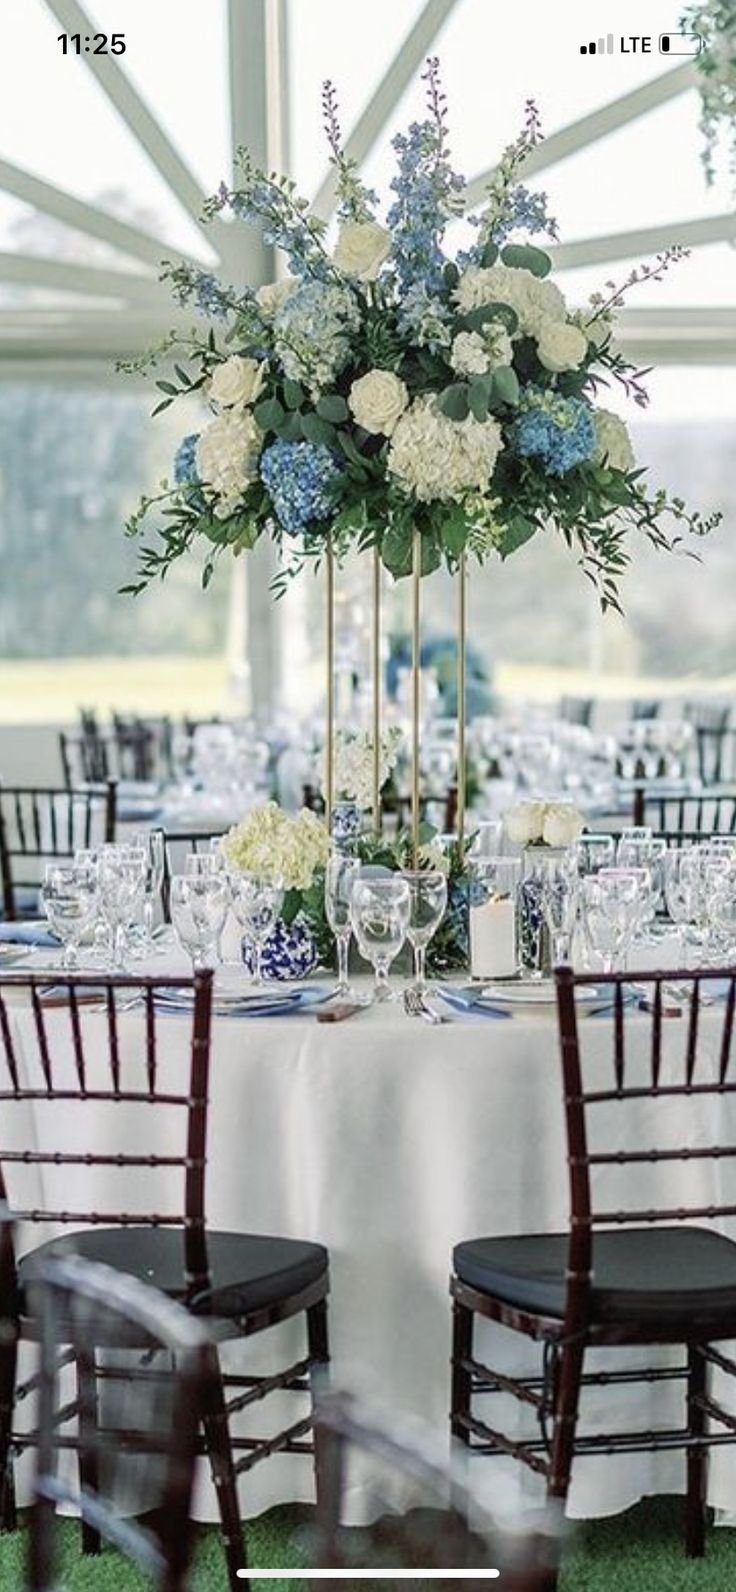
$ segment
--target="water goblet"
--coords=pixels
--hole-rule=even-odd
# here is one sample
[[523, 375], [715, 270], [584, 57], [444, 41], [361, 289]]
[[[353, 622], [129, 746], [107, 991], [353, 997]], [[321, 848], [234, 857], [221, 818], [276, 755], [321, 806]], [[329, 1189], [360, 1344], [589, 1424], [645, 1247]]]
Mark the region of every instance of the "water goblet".
[[410, 911], [406, 936], [413, 950], [414, 976], [411, 988], [414, 993], [422, 996], [427, 992], [426, 967], [426, 955], [428, 946], [441, 923], [447, 905], [447, 881], [444, 873], [429, 869], [403, 870], [401, 876], [409, 885]]
[[127, 972], [126, 962], [127, 936], [128, 927], [138, 914], [143, 901], [145, 877], [140, 857], [135, 849], [113, 843], [103, 846], [97, 870], [100, 904], [112, 936], [112, 971]]
[[553, 965], [563, 965], [570, 961], [571, 944], [577, 918], [579, 880], [574, 867], [574, 858], [550, 861], [545, 869], [544, 881], [542, 891], [542, 907], [551, 939]]
[[49, 864], [46, 869], [41, 895], [46, 916], [51, 928], [63, 945], [61, 965], [65, 972], [74, 972], [79, 964], [79, 945], [86, 930], [93, 924], [97, 908], [97, 881], [94, 868], [86, 864], [73, 863], [64, 866]]
[[[253, 986], [261, 986], [265, 982], [262, 969], [263, 955], [265, 944], [278, 919], [283, 901], [283, 884], [280, 878], [265, 878], [244, 871], [230, 875], [230, 891], [233, 908], [246, 936], [252, 942], [254, 953]], [[224, 879], [224, 875], [216, 874], [211, 877]]]
[[610, 834], [587, 833], [580, 836], [573, 846], [573, 857], [576, 870], [580, 878], [597, 873], [601, 868], [613, 866], [615, 858], [615, 841]]
[[182, 947], [190, 957], [194, 971], [211, 966], [216, 959], [216, 948], [229, 905], [227, 882], [223, 876], [173, 875], [170, 886], [170, 907], [173, 926]]
[[352, 926], [361, 953], [374, 969], [373, 999], [378, 1003], [392, 998], [389, 983], [389, 968], [404, 944], [408, 929], [411, 907], [409, 886], [406, 880], [399, 876], [366, 877], [362, 875], [353, 886], [350, 909]]
[[352, 933], [350, 909], [353, 888], [360, 875], [361, 867], [359, 860], [344, 852], [334, 851], [328, 860], [325, 875], [325, 907], [327, 919], [336, 941], [338, 965], [337, 972], [337, 983], [333, 992], [334, 996], [344, 999], [354, 1000], [355, 996], [349, 982], [348, 963], [349, 946]]
[[680, 942], [680, 956], [683, 963], [688, 964], [688, 951], [689, 929], [695, 924], [698, 914], [699, 868], [695, 848], [687, 847], [675, 847], [668, 851], [664, 861], [664, 900], [670, 919], [677, 928]]

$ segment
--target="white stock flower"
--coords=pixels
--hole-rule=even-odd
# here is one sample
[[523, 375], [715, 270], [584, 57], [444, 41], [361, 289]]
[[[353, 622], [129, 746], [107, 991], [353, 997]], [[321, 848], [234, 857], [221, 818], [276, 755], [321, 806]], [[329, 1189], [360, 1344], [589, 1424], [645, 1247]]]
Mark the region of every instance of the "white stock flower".
[[607, 464], [610, 468], [626, 471], [633, 469], [635, 465], [635, 457], [626, 425], [617, 415], [604, 409], [596, 409], [593, 416], [597, 440], [595, 462]]
[[371, 281], [376, 278], [391, 249], [391, 234], [379, 224], [370, 220], [346, 222], [341, 226], [333, 256], [334, 264], [346, 274], [364, 281]]
[[588, 339], [578, 327], [568, 322], [562, 322], [546, 317], [542, 322], [537, 337], [537, 351], [540, 362], [549, 372], [556, 373], [579, 368], [587, 353]]
[[507, 811], [504, 817], [504, 826], [508, 839], [514, 844], [525, 845], [540, 841], [543, 835], [545, 804], [540, 801], [521, 801]]
[[230, 409], [224, 411], [212, 420], [199, 437], [196, 450], [197, 470], [201, 482], [212, 489], [222, 501], [215, 511], [221, 519], [234, 510], [248, 486], [256, 479], [258, 460], [264, 438], [250, 411]]
[[578, 838], [584, 827], [584, 821], [580, 813], [571, 802], [549, 803], [544, 804], [544, 812], [542, 838], [545, 844], [551, 847], [566, 847], [572, 845]]
[[[355, 802], [363, 811], [371, 806], [373, 799], [373, 737], [370, 731], [337, 732], [333, 752], [333, 792], [337, 799]], [[379, 767], [379, 787], [383, 788], [397, 761], [401, 732], [394, 727], [383, 731], [381, 737]], [[322, 753], [320, 776], [323, 790], [326, 782], [326, 751]]]
[[450, 365], [455, 372], [461, 375], [483, 375], [490, 369], [490, 357], [481, 334], [475, 332], [461, 332], [453, 340], [450, 356]]
[[379, 369], [372, 369], [352, 383], [348, 399], [350, 409], [358, 425], [373, 435], [391, 435], [398, 420], [408, 405], [408, 391], [403, 381], [392, 372]]
[[492, 418], [480, 423], [470, 416], [461, 422], [453, 421], [441, 413], [434, 397], [422, 397], [415, 400], [396, 425], [391, 441], [388, 462], [389, 471], [420, 501], [457, 500], [468, 490], [483, 490], [487, 487], [503, 444], [500, 425]]
[[265, 318], [271, 319], [275, 316], [298, 285], [298, 279], [292, 276], [286, 276], [285, 278], [263, 285], [256, 292], [256, 300]]
[[235, 354], [218, 364], [213, 370], [209, 387], [209, 396], [212, 401], [222, 407], [231, 407], [237, 404], [251, 404], [256, 400], [262, 388], [265, 371], [264, 365], [256, 360]]
[[226, 834], [221, 843], [221, 848], [232, 867], [271, 880], [280, 879], [286, 889], [307, 890], [312, 883], [315, 873], [327, 863], [330, 845], [326, 827], [313, 812], [303, 809], [292, 818], [272, 801], [252, 809], [246, 818]]
[[524, 268], [495, 265], [491, 267], [469, 267], [462, 275], [454, 294], [454, 301], [462, 311], [467, 312], [492, 303], [508, 304], [518, 316], [518, 335], [537, 336], [543, 321], [549, 319], [565, 321], [566, 309], [564, 297], [557, 286], [548, 280], [538, 278]]

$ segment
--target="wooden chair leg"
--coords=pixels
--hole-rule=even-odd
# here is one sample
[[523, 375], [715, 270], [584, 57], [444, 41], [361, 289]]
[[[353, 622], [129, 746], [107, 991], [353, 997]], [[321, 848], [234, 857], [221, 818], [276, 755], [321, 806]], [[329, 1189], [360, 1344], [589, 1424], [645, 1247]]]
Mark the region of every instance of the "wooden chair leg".
[[569, 1490], [578, 1415], [580, 1389], [584, 1357], [584, 1344], [580, 1340], [565, 1344], [560, 1350], [554, 1416], [551, 1459], [548, 1492], [550, 1496], [565, 1501]]
[[[95, 1366], [95, 1357], [93, 1349], [89, 1355], [78, 1355], [76, 1362], [77, 1388], [80, 1406], [79, 1425], [79, 1474], [81, 1488], [95, 1495], [99, 1489], [99, 1456], [97, 1444], [98, 1426], [98, 1391]], [[81, 1526], [82, 1553], [88, 1555], [101, 1553], [101, 1540], [99, 1532], [87, 1522], [82, 1519]]]
[[17, 1529], [13, 1465], [11, 1450], [11, 1439], [17, 1364], [17, 1342], [13, 1333], [12, 1340], [0, 1345], [0, 1528], [10, 1532]]
[[[686, 1541], [686, 1552], [689, 1557], [703, 1557], [705, 1550], [705, 1540], [708, 1449], [696, 1446], [687, 1450], [687, 1484], [685, 1533]], [[691, 1343], [688, 1347], [688, 1379], [687, 1383], [688, 1431], [691, 1437], [704, 1436], [707, 1426], [706, 1414], [696, 1401], [706, 1395], [708, 1367], [698, 1345]]]
[[466, 1446], [470, 1446], [470, 1434], [460, 1418], [469, 1415], [471, 1404], [471, 1375], [459, 1362], [472, 1357], [473, 1331], [473, 1312], [456, 1300], [453, 1305], [451, 1400], [450, 1422], [452, 1437]]
[[[308, 1353], [311, 1364], [309, 1373], [310, 1391], [313, 1416], [315, 1409], [315, 1400], [320, 1388], [327, 1380], [327, 1369], [330, 1359], [329, 1348], [327, 1312], [327, 1303], [325, 1299], [307, 1310], [307, 1337]], [[324, 1465], [319, 1437], [314, 1433], [314, 1470], [316, 1501], [319, 1509], [323, 1493]]]
[[217, 1350], [213, 1347], [209, 1356], [207, 1399], [207, 1412], [203, 1419], [204, 1439], [217, 1496], [230, 1592], [247, 1592], [249, 1582], [237, 1576], [237, 1572], [247, 1567], [246, 1549], [239, 1510], [236, 1475], [230, 1439], [224, 1389]]

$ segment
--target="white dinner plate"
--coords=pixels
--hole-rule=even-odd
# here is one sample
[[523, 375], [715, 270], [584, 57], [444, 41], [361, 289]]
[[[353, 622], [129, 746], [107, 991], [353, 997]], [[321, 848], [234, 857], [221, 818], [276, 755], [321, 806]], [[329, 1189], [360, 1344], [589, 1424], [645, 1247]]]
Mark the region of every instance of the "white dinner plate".
[[[479, 1000], [495, 1004], [554, 1005], [556, 1001], [556, 987], [553, 979], [517, 980], [513, 982], [484, 985]], [[585, 985], [576, 989], [576, 999], [583, 1003], [593, 1001], [600, 997], [597, 987]]]
[[0, 967], [5, 966], [11, 966], [30, 955], [33, 947], [22, 943], [8, 942], [0, 943]]

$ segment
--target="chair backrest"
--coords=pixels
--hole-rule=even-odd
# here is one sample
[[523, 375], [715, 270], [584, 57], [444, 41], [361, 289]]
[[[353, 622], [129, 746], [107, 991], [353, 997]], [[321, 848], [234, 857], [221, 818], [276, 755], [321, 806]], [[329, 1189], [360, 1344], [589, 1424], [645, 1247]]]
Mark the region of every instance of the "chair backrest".
[[593, 719], [594, 699], [569, 696], [563, 696], [560, 701], [558, 715], [561, 720], [576, 725], [589, 728]]
[[[695, 1102], [719, 1101], [736, 1093], [736, 1068], [731, 1066], [736, 1008], [736, 965], [724, 969], [636, 972], [636, 1003], [631, 1006], [630, 974], [575, 974], [568, 966], [555, 970], [567, 1138], [571, 1207], [566, 1330], [575, 1331], [585, 1323], [592, 1273], [594, 1229], [720, 1221], [736, 1216], [736, 1186], [729, 1192], [728, 1163], [736, 1158], [736, 1144], [693, 1140], [691, 1117]], [[576, 991], [594, 986], [604, 1013], [598, 1020], [578, 1015]], [[707, 1039], [702, 1038], [703, 1012], [710, 995], [725, 993], [709, 1010]]]
[[634, 699], [630, 707], [630, 718], [632, 722], [650, 722], [658, 719], [660, 715], [662, 704], [660, 700], [652, 699]]
[[702, 833], [707, 832], [725, 834], [736, 833], [736, 790], [693, 796], [647, 796], [646, 791], [642, 789], [640, 802], [635, 801], [634, 822], [649, 825], [658, 830], [671, 832], [679, 830]]
[[138, 781], [146, 781], [172, 777], [173, 770], [171, 721], [166, 716], [150, 719], [113, 712], [112, 717], [112, 738], [115, 746], [117, 771], [120, 778]]
[[[56, 1517], [71, 1508], [146, 1574], [159, 1592], [184, 1592], [192, 1544], [191, 1504], [199, 1424], [206, 1405], [209, 1371], [206, 1333], [194, 1317], [160, 1292], [112, 1269], [73, 1257], [43, 1263], [29, 1288], [34, 1319], [40, 1322], [41, 1350], [36, 1461], [29, 1539], [28, 1592], [57, 1592]], [[104, 1371], [104, 1420], [99, 1426], [89, 1405], [90, 1379], [79, 1378], [77, 1397], [68, 1401], [70, 1349], [77, 1367], [94, 1366], [95, 1349], [105, 1344], [145, 1351], [144, 1363]], [[73, 1441], [79, 1460], [80, 1485], [73, 1486], [59, 1460], [71, 1420], [77, 1423]], [[146, 1525], [124, 1516], [120, 1509], [133, 1479], [146, 1498]]]
[[95, 733], [59, 731], [59, 746], [63, 780], [67, 789], [82, 784], [103, 784], [110, 778], [115, 764], [114, 749], [109, 741]]
[[164, 872], [161, 893], [161, 904], [164, 921], [170, 924], [170, 887], [172, 875], [183, 870], [184, 859], [188, 853], [200, 854], [209, 851], [211, 841], [218, 839], [227, 832], [226, 827], [219, 827], [215, 829], [180, 831], [161, 831], [164, 841]]
[[[484, 1581], [483, 1571], [500, 1570], [500, 1584], [520, 1592], [554, 1592], [559, 1530], [551, 1514], [535, 1537], [500, 1530], [460, 1462], [438, 1454], [431, 1436], [415, 1429], [398, 1433], [371, 1417], [356, 1414], [352, 1399], [343, 1393], [322, 1391], [316, 1399], [314, 1432], [317, 1461], [317, 1529], [308, 1555], [315, 1568], [344, 1569], [348, 1585], [351, 1570], [379, 1570], [385, 1579], [391, 1570], [433, 1571], [446, 1571], [448, 1585], [455, 1570], [478, 1571], [472, 1582]], [[372, 1525], [358, 1533], [343, 1530], [344, 1501], [348, 1494], [350, 1463], [367, 1455], [375, 1481], [371, 1501]], [[403, 1498], [402, 1514], [394, 1513], [397, 1493]]]
[[[191, 978], [55, 975], [51, 991], [48, 976], [10, 973], [0, 977], [0, 1199], [7, 1202], [15, 1220], [37, 1226], [172, 1228], [181, 1231], [182, 1296], [190, 1300], [210, 1286], [205, 1227], [205, 1181], [212, 972], [203, 970]], [[190, 1012], [189, 1061], [161, 1061], [158, 1044], [163, 1002], [172, 1000]], [[70, 1148], [60, 1147], [58, 1104], [66, 1103]], [[80, 1184], [86, 1208], [76, 1208], [75, 1182]], [[132, 1149], [120, 1151], [121, 1132]], [[122, 1023], [117, 1001], [125, 1011], [135, 1002]], [[100, 1197], [103, 1209], [89, 1203]]]
[[736, 728], [726, 725], [718, 728], [699, 727], [695, 730], [698, 774], [704, 785], [708, 786], [733, 781], [736, 776]]
[[2, 884], [4, 916], [12, 920], [18, 916], [18, 889], [36, 890], [42, 881], [43, 864], [47, 861], [72, 857], [76, 850], [114, 840], [117, 808], [117, 787], [113, 780], [103, 785], [68, 788], [0, 786], [0, 880]]

